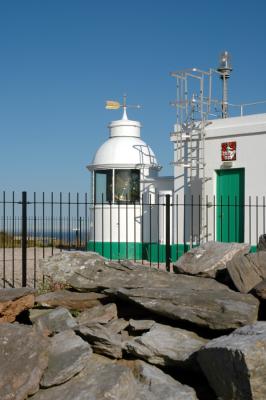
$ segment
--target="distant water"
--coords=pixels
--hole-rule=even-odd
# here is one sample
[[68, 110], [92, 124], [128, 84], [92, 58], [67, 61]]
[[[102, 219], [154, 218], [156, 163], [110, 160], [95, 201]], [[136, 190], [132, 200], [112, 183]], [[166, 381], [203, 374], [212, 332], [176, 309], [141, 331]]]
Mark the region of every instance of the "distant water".
[[[46, 230], [42, 231], [43, 230], [37, 230], [34, 234], [34, 230], [28, 230], [27, 233], [27, 237], [31, 239], [35, 237], [40, 240], [41, 239], [47, 239], [60, 240], [60, 238], [65, 241], [65, 240], [69, 240], [72, 242], [77, 240], [85, 240], [89, 235], [89, 231], [84, 230], [80, 231], [67, 230], [57, 231]], [[21, 231], [17, 229], [14, 233], [14, 236], [19, 237], [21, 237]], [[7, 233], [12, 235], [12, 231], [8, 230]]]

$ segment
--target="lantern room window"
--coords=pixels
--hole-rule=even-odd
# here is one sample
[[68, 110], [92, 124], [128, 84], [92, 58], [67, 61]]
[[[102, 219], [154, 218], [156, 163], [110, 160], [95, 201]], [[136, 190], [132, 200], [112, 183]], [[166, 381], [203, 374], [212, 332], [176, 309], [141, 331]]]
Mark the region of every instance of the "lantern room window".
[[109, 203], [114, 202], [129, 203], [140, 202], [140, 171], [135, 169], [111, 169], [109, 170], [99, 170], [95, 171], [94, 184], [94, 199], [95, 203]]
[[95, 193], [95, 203], [101, 203], [112, 202], [112, 170], [98, 170], [100, 171], [95, 171], [95, 189], [94, 187]]
[[139, 202], [140, 198], [140, 171], [133, 169], [122, 169], [120, 170], [115, 170], [115, 183], [114, 198], [115, 202], [131, 202], [129, 203]]

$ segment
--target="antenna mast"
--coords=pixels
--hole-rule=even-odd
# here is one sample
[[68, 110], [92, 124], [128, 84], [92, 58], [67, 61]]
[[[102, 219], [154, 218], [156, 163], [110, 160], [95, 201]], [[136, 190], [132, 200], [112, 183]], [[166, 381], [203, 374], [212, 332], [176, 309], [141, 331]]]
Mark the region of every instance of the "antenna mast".
[[227, 82], [230, 76], [231, 70], [232, 72], [231, 61], [231, 57], [227, 50], [220, 54], [220, 63], [217, 69], [217, 71], [220, 75], [220, 77], [222, 81], [223, 86], [222, 105], [221, 103], [222, 109], [222, 118], [227, 118], [228, 116], [228, 87]]
[[[190, 194], [190, 201], [193, 201], [193, 196], [199, 204], [199, 211], [202, 203], [205, 201], [205, 187], [207, 179], [205, 175], [205, 140], [206, 136], [205, 127], [209, 124], [208, 120], [211, 108], [212, 82], [212, 71], [203, 71], [195, 68], [174, 72], [170, 73], [176, 80], [176, 101], [170, 103], [176, 107], [176, 122], [174, 131], [172, 135], [175, 139], [177, 156], [173, 164], [183, 169], [184, 179], [184, 194]], [[194, 241], [200, 242], [205, 240], [207, 232], [205, 217], [205, 213], [200, 212], [200, 225], [196, 239], [193, 233], [193, 228], [190, 234], [190, 242], [191, 248]]]

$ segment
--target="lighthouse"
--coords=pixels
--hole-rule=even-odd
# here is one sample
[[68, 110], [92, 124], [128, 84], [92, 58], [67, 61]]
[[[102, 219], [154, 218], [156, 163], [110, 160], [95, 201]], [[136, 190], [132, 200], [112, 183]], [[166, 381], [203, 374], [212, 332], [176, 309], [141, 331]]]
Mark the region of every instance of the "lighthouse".
[[92, 185], [92, 202], [90, 220], [90, 234], [87, 248], [91, 251], [95, 251], [110, 259], [130, 259], [139, 260], [147, 257], [148, 251], [146, 247], [157, 241], [157, 234], [154, 229], [150, 229], [151, 224], [156, 218], [155, 206], [159, 180], [158, 173], [161, 168], [151, 147], [141, 139], [141, 122], [129, 119], [127, 115], [127, 107], [125, 99], [122, 106], [116, 102], [109, 102], [109, 108], [123, 108], [123, 114], [121, 119], [113, 121], [109, 124], [109, 137], [96, 152], [91, 164], [86, 167], [91, 171]]

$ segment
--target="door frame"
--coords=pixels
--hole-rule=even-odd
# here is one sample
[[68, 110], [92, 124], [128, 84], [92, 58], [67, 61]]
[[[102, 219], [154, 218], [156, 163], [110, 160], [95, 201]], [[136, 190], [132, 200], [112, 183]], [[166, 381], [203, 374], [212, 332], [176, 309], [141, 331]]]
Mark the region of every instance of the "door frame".
[[[215, 217], [216, 221], [216, 231], [215, 233], [217, 241], [234, 242], [232, 241], [240, 242], [240, 243], [244, 242], [245, 230], [245, 168], [243, 167], [241, 168], [215, 169], [216, 175], [216, 213]], [[236, 204], [236, 200], [233, 200], [233, 204], [225, 199], [225, 203], [223, 203], [223, 198], [219, 199], [219, 177], [224, 173], [236, 172], [239, 171], [240, 188], [239, 193], [239, 198]], [[223, 235], [223, 226], [226, 225], [222, 223], [221, 219], [221, 215], [223, 211], [223, 207], [227, 208], [228, 216], [228, 221], [226, 227], [227, 233]], [[230, 229], [229, 220], [231, 207], [234, 207], [235, 226], [233, 234]], [[237, 205], [240, 209], [236, 210]], [[224, 236], [226, 240], [223, 240]]]

